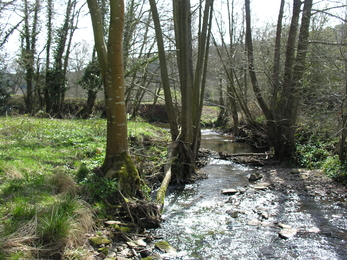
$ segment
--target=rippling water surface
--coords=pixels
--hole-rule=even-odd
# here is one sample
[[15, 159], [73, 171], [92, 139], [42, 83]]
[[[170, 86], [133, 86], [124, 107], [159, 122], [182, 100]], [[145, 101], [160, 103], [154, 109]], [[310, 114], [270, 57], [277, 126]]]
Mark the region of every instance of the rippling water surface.
[[[187, 256], [181, 259], [337, 259], [347, 259], [347, 234], [343, 233], [347, 230], [346, 211], [339, 204], [331, 201], [317, 203], [313, 198], [303, 198], [300, 194], [292, 193], [283, 194], [279, 192], [265, 190], [256, 190], [249, 188], [248, 176], [254, 169], [247, 166], [238, 165], [229, 161], [214, 159], [202, 171], [208, 174], [208, 179], [180, 187], [171, 187], [165, 202], [165, 211], [162, 217], [166, 220], [159, 229], [155, 230], [155, 235], [161, 236], [178, 250], [187, 252]], [[203, 137], [202, 148], [235, 153], [254, 152], [253, 148], [243, 144], [234, 144], [229, 138], [210, 131], [203, 131]], [[320, 232], [302, 232], [290, 239], [283, 239], [278, 236], [279, 228], [275, 225], [279, 222], [289, 223], [302, 230], [319, 228]], [[227, 196], [221, 194], [221, 190], [231, 188], [243, 191], [239, 195]], [[266, 220], [262, 219], [265, 213], [267, 214]], [[237, 209], [236, 215], [231, 214]]]

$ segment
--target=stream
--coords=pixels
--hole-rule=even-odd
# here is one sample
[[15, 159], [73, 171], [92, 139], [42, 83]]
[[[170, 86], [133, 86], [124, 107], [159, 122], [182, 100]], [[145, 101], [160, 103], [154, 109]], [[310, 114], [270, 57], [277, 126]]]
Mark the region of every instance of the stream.
[[[297, 174], [286, 173], [282, 175], [275, 169], [266, 169], [236, 164], [230, 161], [212, 158], [207, 166], [203, 167], [200, 171], [207, 174], [208, 178], [183, 186], [170, 187], [167, 194], [163, 216], [165, 220], [159, 228], [153, 231], [154, 235], [167, 241], [177, 250], [185, 252], [185, 256], [164, 259], [296, 259], [347, 259], [347, 220], [345, 194], [340, 194], [332, 187], [329, 191], [322, 189], [328, 187], [329, 183], [320, 189], [313, 182], [310, 176], [304, 172]], [[233, 143], [230, 138], [208, 130], [203, 130], [201, 148], [230, 153], [241, 153], [258, 152], [246, 144]], [[249, 182], [248, 178], [250, 174], [259, 171], [265, 178], [256, 182]], [[237, 193], [233, 195], [225, 195], [220, 192], [224, 189], [236, 189]]]

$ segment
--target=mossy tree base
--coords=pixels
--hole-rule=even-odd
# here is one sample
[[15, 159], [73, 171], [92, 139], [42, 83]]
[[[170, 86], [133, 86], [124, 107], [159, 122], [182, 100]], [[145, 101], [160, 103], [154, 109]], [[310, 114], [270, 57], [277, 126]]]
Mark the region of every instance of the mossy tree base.
[[161, 220], [160, 215], [160, 211], [158, 205], [150, 202], [146, 200], [147, 196], [146, 195], [146, 185], [140, 176], [129, 154], [124, 152], [117, 156], [116, 156], [111, 168], [106, 171], [105, 178], [114, 179], [118, 182], [118, 188], [119, 196], [115, 196], [115, 198], [109, 198], [108, 201], [113, 201], [116, 203], [120, 203], [124, 209], [130, 220], [140, 228], [155, 228], [159, 226]]
[[143, 194], [141, 190], [141, 185], [143, 182], [130, 156], [127, 152], [123, 152], [117, 156], [113, 160], [113, 165], [108, 169], [103, 169], [105, 173], [105, 177], [109, 179], [115, 179], [118, 184], [118, 189], [121, 194], [127, 198], [143, 198]]

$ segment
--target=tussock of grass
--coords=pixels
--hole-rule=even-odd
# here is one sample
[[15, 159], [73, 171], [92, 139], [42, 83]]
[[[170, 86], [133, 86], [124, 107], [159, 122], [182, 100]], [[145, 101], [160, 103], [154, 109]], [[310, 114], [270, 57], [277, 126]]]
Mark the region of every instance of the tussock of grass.
[[79, 120], [73, 121], [25, 118], [0, 118], [0, 201], [1, 224], [0, 233], [0, 249], [8, 256], [16, 258], [16, 254], [26, 259], [46, 256], [57, 250], [61, 255], [65, 249], [80, 247], [84, 242], [84, 234], [90, 230], [94, 224], [92, 211], [89, 205], [77, 197], [78, 189], [73, 177], [77, 165], [84, 159], [91, 159], [89, 151], [94, 150], [104, 141], [104, 131], [105, 122], [101, 120], [96, 120], [92, 122]]
[[[57, 253], [65, 259], [87, 259], [88, 253], [83, 247], [86, 233], [93, 229], [95, 214], [91, 206], [80, 198], [92, 198], [96, 194], [83, 194], [83, 190], [88, 190], [88, 179], [92, 178], [94, 168], [101, 165], [105, 155], [106, 121], [101, 119], [85, 120], [55, 120], [40, 118], [15, 117], [11, 118], [0, 118], [0, 260], [5, 256], [11, 259], [27, 259], [48, 258]], [[160, 150], [160, 146], [166, 147], [166, 143], [161, 140], [170, 140], [167, 133], [143, 122], [129, 122], [129, 137], [132, 152], [138, 166], [143, 171], [147, 168], [153, 167], [153, 162], [160, 162], [164, 156], [164, 152]], [[158, 144], [156, 148], [145, 147], [136, 145], [149, 140]], [[97, 210], [104, 211], [104, 204], [94, 201]], [[115, 184], [108, 181], [106, 184], [111, 193]]]
[[63, 173], [59, 171], [50, 177], [49, 181], [52, 185], [53, 188], [57, 194], [63, 193], [66, 194], [73, 196], [76, 196], [78, 191], [78, 188], [75, 181], [68, 175]]

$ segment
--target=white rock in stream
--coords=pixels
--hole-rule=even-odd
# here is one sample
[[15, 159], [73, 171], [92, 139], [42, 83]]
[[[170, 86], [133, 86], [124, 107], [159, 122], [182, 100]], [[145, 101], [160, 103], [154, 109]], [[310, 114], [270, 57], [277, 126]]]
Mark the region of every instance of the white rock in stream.
[[279, 236], [284, 239], [287, 239], [292, 237], [296, 235], [297, 233], [297, 229], [293, 228], [286, 228], [282, 229], [279, 233]]
[[292, 229], [292, 226], [285, 224], [280, 222], [279, 224], [278, 222], [278, 227], [282, 228], [283, 229]]
[[235, 189], [227, 189], [220, 191], [223, 193], [221, 194], [228, 195], [233, 195], [237, 193], [238, 191]]
[[263, 223], [262, 222], [256, 219], [253, 219], [249, 221], [248, 224], [248, 225], [255, 226], [259, 226]]
[[270, 183], [268, 183], [262, 182], [264, 183], [260, 183], [258, 184], [253, 186], [254, 189], [257, 190], [266, 190], [270, 185]]
[[283, 229], [279, 232], [279, 236], [284, 239], [287, 239], [292, 237], [296, 235], [298, 231], [296, 228], [292, 228], [292, 226], [286, 224], [280, 223], [278, 223], [278, 226]]

